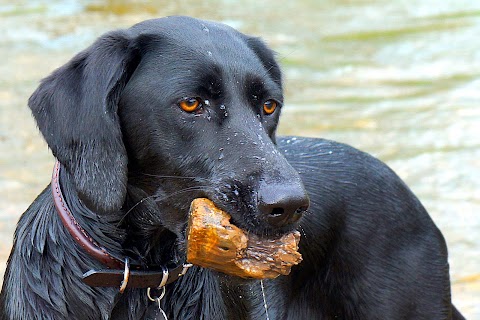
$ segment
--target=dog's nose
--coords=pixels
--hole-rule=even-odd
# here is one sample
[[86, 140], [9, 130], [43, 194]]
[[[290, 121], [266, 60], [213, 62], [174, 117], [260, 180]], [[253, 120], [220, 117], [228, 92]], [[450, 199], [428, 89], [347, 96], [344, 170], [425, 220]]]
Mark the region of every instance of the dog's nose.
[[258, 207], [262, 216], [268, 223], [274, 227], [280, 227], [289, 225], [294, 223], [300, 219], [309, 206], [309, 198], [305, 190], [301, 185], [293, 187], [289, 186], [272, 184], [261, 186], [258, 199]]

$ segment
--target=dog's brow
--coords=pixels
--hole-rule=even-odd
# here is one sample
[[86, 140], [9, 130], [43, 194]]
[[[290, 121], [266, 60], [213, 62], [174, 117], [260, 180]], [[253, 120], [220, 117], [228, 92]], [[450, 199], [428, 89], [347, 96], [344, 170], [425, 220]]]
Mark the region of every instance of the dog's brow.
[[188, 68], [176, 68], [168, 71], [169, 85], [167, 86], [162, 86], [163, 90], [170, 96], [174, 97], [175, 99], [189, 96], [200, 96], [203, 98], [219, 98], [223, 91], [220, 72], [217, 67], [208, 62], [207, 66], [191, 66]]
[[245, 93], [247, 97], [251, 97], [255, 100], [262, 100], [268, 98], [274, 98], [280, 101], [283, 100], [282, 90], [278, 86], [275, 82], [268, 78], [261, 78], [256, 75], [251, 74], [246, 76], [245, 83]]
[[200, 90], [205, 91], [205, 93], [209, 96], [213, 98], [219, 98], [221, 95], [223, 91], [223, 85], [221, 79], [220, 73], [216, 71], [212, 72], [210, 72], [202, 77], [199, 82], [199, 86]]

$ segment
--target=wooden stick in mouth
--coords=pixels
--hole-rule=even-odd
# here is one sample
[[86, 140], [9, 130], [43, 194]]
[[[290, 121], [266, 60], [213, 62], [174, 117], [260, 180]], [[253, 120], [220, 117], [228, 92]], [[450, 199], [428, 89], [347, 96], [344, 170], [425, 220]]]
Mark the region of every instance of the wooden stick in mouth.
[[300, 234], [297, 230], [274, 239], [261, 238], [253, 233], [247, 234], [236, 226], [230, 223], [230, 215], [216, 207], [211, 200], [203, 198], [198, 198], [191, 202], [189, 221], [187, 231], [187, 261], [193, 264], [243, 278], [266, 279], [272, 279], [282, 275], [289, 275], [291, 267], [302, 262], [302, 257], [298, 250], [298, 245], [300, 238]]

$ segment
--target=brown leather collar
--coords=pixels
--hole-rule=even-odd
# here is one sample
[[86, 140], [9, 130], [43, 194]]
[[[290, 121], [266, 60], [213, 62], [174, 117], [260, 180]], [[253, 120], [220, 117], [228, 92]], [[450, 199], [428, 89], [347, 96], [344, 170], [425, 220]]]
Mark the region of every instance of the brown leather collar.
[[102, 263], [102, 264], [111, 269], [120, 269], [124, 268], [124, 262], [112, 256], [105, 248], [101, 246], [90, 236], [88, 234], [77, 221], [67, 206], [62, 193], [59, 182], [60, 162], [56, 161], [53, 172], [51, 186], [56, 210], [64, 226], [68, 231], [74, 240], [91, 256]]
[[103, 247], [96, 242], [82, 227], [78, 222], [68, 207], [63, 196], [59, 181], [59, 177], [61, 165], [57, 159], [53, 170], [51, 186], [55, 207], [58, 214], [64, 226], [68, 231], [76, 243], [82, 247], [90, 256], [100, 262], [108, 268], [107, 270], [90, 270], [83, 275], [83, 281], [90, 286], [94, 286], [113, 287], [118, 286], [122, 288], [120, 292], [127, 288], [156, 288], [173, 282], [185, 274], [191, 264], [184, 264], [171, 269], [162, 266], [159, 270], [138, 270], [142, 266], [138, 264], [131, 264], [136, 270], [130, 271], [130, 264], [128, 258], [122, 260], [112, 255]]

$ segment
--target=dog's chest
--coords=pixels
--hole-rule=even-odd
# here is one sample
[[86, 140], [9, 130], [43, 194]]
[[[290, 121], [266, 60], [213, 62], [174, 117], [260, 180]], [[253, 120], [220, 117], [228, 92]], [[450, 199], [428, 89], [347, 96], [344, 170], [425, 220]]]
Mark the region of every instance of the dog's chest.
[[247, 284], [235, 285], [223, 284], [222, 289], [223, 299], [227, 310], [226, 319], [235, 320], [270, 319], [268, 320], [282, 319], [284, 314], [284, 303], [278, 294], [274, 294], [274, 281], [271, 280], [267, 281], [252, 281]]

